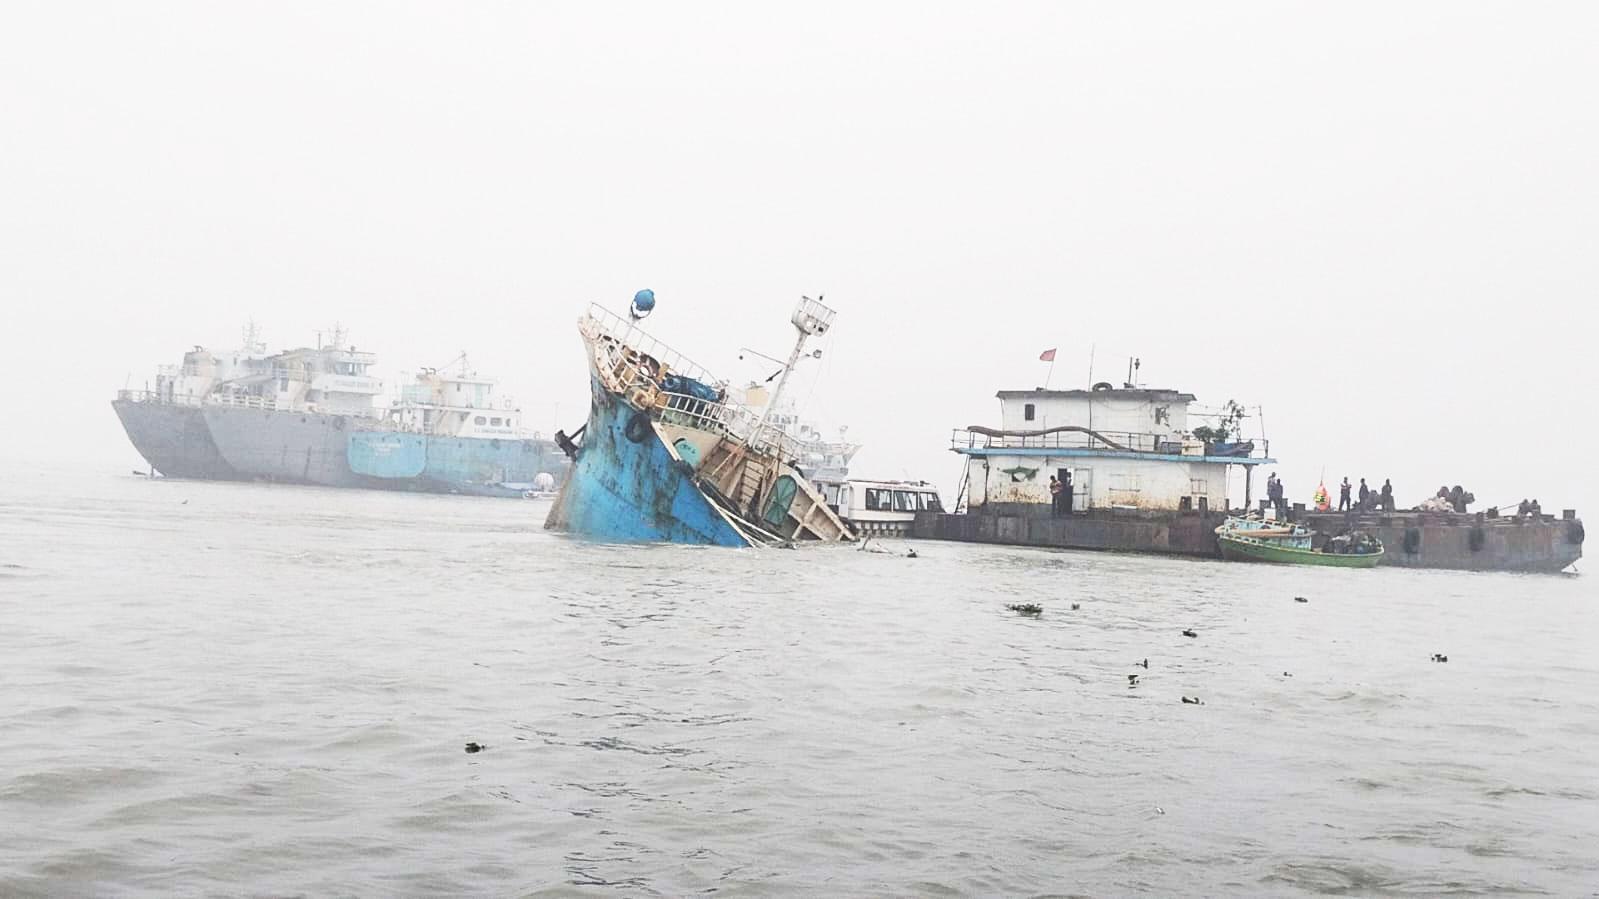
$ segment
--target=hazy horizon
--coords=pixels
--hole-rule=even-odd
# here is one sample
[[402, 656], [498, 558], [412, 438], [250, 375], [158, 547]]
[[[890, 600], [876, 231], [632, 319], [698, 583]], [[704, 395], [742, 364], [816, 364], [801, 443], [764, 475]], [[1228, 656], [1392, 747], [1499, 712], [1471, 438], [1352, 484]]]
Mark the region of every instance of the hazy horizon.
[[1123, 380], [1128, 357], [1141, 358], [1140, 382], [1261, 408], [1290, 500], [1308, 502], [1319, 478], [1392, 479], [1404, 507], [1458, 482], [1486, 506], [1537, 497], [1546, 511], [1589, 510], [1599, 492], [1580, 478], [1591, 427], [1578, 391], [1595, 383], [1584, 330], [1599, 232], [1599, 74], [1590, 49], [1598, 14], [1585, 5], [1355, 5], [1328, 16], [1269, 4], [1083, 8], [1037, 3], [994, 8], [853, 6], [534, 9], [515, 5], [274, 6], [269, 15], [201, 4], [20, 6], [0, 36], [0, 295], [6, 314], [0, 347], [20, 382], [0, 402], [12, 429], [0, 459], [13, 472], [47, 458], [114, 473], [142, 466], [108, 402], [196, 344], [231, 350], [251, 317], [274, 347], [309, 344], [336, 321], [382, 361], [385, 379], [468, 352], [477, 371], [497, 376], [541, 431], [580, 426], [587, 412], [587, 377], [574, 323], [591, 300], [619, 311], [640, 287], [658, 294], [650, 331], [734, 383], [771, 373], [768, 362], [736, 360], [741, 346], [781, 356], [793, 340], [787, 314], [800, 294], [823, 295], [840, 313], [821, 360], [803, 364], [792, 388], [804, 415], [863, 444], [855, 475], [929, 478], [951, 499], [961, 464], [947, 448], [951, 428], [999, 421], [995, 391], [1043, 385], [1042, 349], [1059, 349], [1051, 387], [1079, 387]]

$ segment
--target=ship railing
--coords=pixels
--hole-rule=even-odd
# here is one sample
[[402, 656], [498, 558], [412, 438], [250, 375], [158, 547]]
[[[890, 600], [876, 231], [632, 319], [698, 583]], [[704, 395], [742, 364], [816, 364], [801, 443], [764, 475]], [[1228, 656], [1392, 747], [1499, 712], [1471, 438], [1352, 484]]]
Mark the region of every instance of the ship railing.
[[189, 406], [202, 406], [205, 398], [182, 394], [145, 390], [131, 390], [126, 389], [118, 391], [117, 395], [119, 400]]
[[250, 394], [234, 393], [218, 393], [210, 396], [207, 401], [208, 404], [239, 408], [257, 409], [265, 411], [306, 412], [328, 411], [321, 409], [314, 403], [287, 401], [279, 401], [275, 398]]
[[[714, 378], [709, 371], [638, 328], [636, 323], [592, 303], [585, 318], [580, 321], [580, 330], [605, 355], [600, 359], [612, 384], [636, 408], [657, 410], [665, 421], [729, 436], [759, 451], [790, 459], [797, 458], [802, 445], [773, 424], [760, 425], [760, 416], [751, 408], [726, 399], [726, 384]], [[722, 398], [716, 401], [667, 390], [661, 384], [669, 376], [688, 377], [719, 392]]]
[[951, 450], [980, 449], [1061, 449], [1195, 456], [1224, 456], [1228, 458], [1266, 458], [1264, 445], [1256, 443], [1247, 454], [1238, 452], [1236, 443], [1224, 447], [1198, 440], [1165, 433], [1110, 431], [1094, 429], [1092, 433], [1085, 431], [1055, 431], [1041, 434], [989, 433], [959, 428], [953, 430], [950, 445]]
[[715, 433], [745, 444], [758, 451], [780, 457], [785, 461], [801, 458], [803, 445], [770, 423], [762, 425], [758, 416], [748, 407], [734, 403], [712, 401], [689, 395], [659, 391], [655, 405], [661, 422]]
[[[639, 328], [637, 324], [596, 304], [591, 304], [584, 319], [580, 323], [580, 328], [590, 339], [609, 338], [611, 343], [608, 347], [613, 357], [622, 357], [623, 364], [629, 362], [630, 355], [648, 357], [659, 371], [663, 366], [666, 373], [689, 377], [706, 384], [717, 383], [706, 369]], [[632, 358], [633, 367], [652, 367], [650, 363]], [[633, 353], [622, 352], [624, 348]]]

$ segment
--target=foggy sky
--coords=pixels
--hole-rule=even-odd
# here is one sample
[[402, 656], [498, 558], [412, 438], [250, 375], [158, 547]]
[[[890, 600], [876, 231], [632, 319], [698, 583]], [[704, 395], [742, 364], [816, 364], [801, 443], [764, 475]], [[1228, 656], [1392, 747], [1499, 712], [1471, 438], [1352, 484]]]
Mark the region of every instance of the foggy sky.
[[865, 444], [855, 474], [930, 478], [951, 494], [961, 465], [947, 449], [950, 428], [999, 421], [995, 391], [1042, 385], [1041, 349], [1059, 347], [1052, 387], [1087, 387], [1092, 346], [1096, 380], [1121, 381], [1129, 355], [1142, 358], [1141, 382], [1259, 407], [1291, 499], [1307, 502], [1320, 474], [1392, 480], [1405, 507], [1444, 484], [1464, 483], [1484, 504], [1530, 498], [1592, 512], [1591, 454], [1599, 136], [1596, 12], [1586, 4], [1093, 5], [1061, 4], [544, 5], [542, 4], [6, 4], [0, 46], [0, 349], [9, 366], [0, 461], [15, 471], [52, 457], [113, 474], [140, 465], [108, 402], [195, 344], [230, 350], [252, 316], [275, 347], [310, 343], [336, 320], [394, 372], [448, 361], [463, 349], [521, 400], [535, 426], [576, 428], [587, 414], [587, 375], [573, 323], [590, 300], [620, 310], [639, 287], [658, 294], [650, 329], [725, 378], [765, 377], [771, 366], [737, 363], [741, 344], [780, 356], [793, 338], [786, 316], [798, 295], [824, 293], [840, 314], [821, 361], [806, 364], [794, 386], [807, 414]]

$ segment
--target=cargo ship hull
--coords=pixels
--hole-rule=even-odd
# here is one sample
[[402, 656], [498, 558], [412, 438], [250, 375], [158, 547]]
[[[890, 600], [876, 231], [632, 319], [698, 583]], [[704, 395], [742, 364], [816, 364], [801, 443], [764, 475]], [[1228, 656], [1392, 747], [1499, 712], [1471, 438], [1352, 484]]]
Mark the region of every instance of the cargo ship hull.
[[349, 467], [347, 446], [351, 427], [351, 417], [310, 412], [291, 412], [212, 405], [202, 409], [206, 426], [222, 456], [234, 470], [251, 479], [339, 487], [370, 486]]
[[199, 406], [139, 400], [124, 397], [113, 401], [112, 405], [132, 444], [154, 471], [169, 477], [214, 480], [242, 480], [247, 478], [229, 464], [214, 443]]
[[361, 417], [216, 405], [205, 406], [123, 397], [112, 402], [131, 442], [155, 471], [167, 477], [208, 480], [252, 480], [325, 486], [512, 497], [521, 497], [543, 472], [560, 480], [567, 463], [552, 443], [538, 439], [441, 437], [389, 430], [372, 430]]
[[519, 496], [533, 487], [541, 472], [556, 476], [566, 468], [566, 461], [549, 442], [535, 439], [438, 437], [401, 432], [361, 430], [349, 436], [346, 460], [352, 472], [368, 486], [492, 496]]

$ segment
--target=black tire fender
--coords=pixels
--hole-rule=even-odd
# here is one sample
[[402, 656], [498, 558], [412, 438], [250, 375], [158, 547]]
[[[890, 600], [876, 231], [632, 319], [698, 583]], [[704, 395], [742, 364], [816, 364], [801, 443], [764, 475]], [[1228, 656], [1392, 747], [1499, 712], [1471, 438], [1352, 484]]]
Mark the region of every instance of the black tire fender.
[[1419, 552], [1422, 537], [1421, 530], [1417, 527], [1410, 527], [1405, 530], [1403, 538], [1403, 545], [1404, 551], [1408, 554], [1415, 554]]
[[637, 411], [628, 421], [624, 428], [624, 435], [631, 443], [642, 443], [651, 431], [649, 414], [643, 411]]

